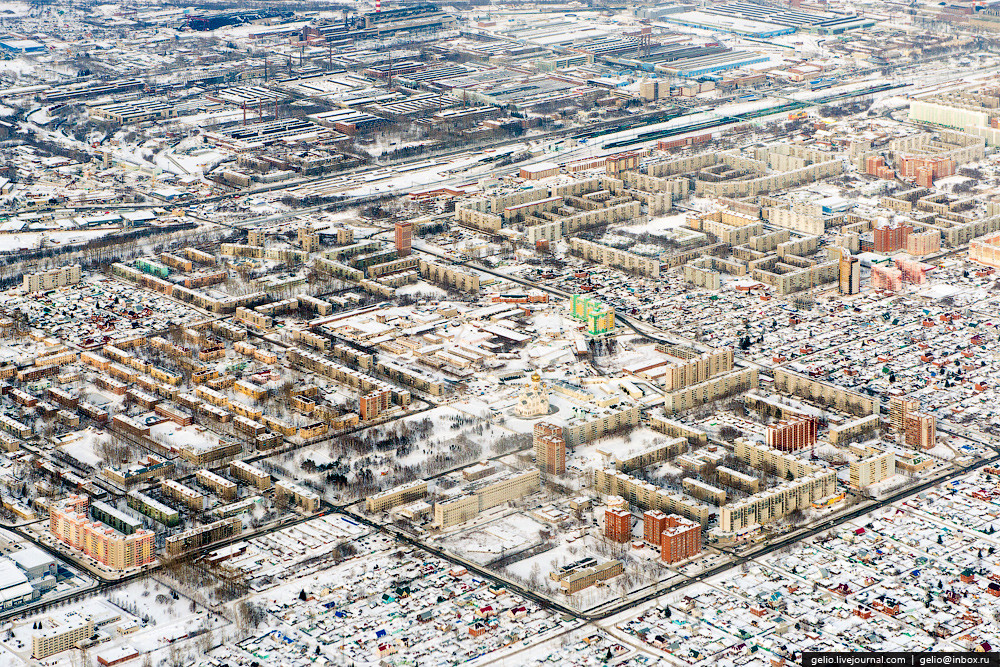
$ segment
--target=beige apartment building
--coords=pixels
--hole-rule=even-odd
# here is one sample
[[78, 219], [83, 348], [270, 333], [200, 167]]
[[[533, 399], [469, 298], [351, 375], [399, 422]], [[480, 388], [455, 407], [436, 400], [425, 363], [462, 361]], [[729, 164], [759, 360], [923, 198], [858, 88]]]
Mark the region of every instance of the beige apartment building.
[[614, 577], [625, 572], [621, 561], [613, 560], [595, 566], [556, 571], [551, 574], [553, 580], [558, 581], [563, 592], [567, 594], [572, 594], [589, 587], [597, 583]]
[[601, 244], [574, 237], [570, 241], [570, 249], [588, 261], [622, 269], [626, 271], [648, 277], [657, 278], [660, 274], [660, 262], [658, 257], [646, 257]]
[[418, 268], [421, 277], [435, 283], [454, 288], [460, 291], [474, 294], [478, 294], [480, 290], [480, 277], [474, 273], [461, 271], [455, 268], [420, 259]]
[[594, 474], [594, 488], [600, 493], [607, 496], [620, 496], [630, 504], [644, 510], [659, 510], [669, 514], [678, 514], [694, 521], [698, 521], [703, 527], [717, 508], [677, 492], [662, 488], [634, 477], [626, 473], [598, 468]]
[[464, 495], [445, 501], [434, 503], [434, 525], [441, 530], [467, 521], [475, 517], [478, 513], [510, 501], [518, 500], [540, 489], [540, 472], [537, 468], [505, 475], [497, 479], [486, 479], [472, 486], [468, 495]]
[[881, 421], [880, 415], [873, 414], [846, 422], [837, 426], [833, 424], [829, 427], [828, 438], [832, 445], [856, 438], [862, 437], [879, 429]]
[[283, 480], [278, 482], [274, 485], [275, 491], [275, 499], [279, 502], [286, 502], [299, 507], [309, 513], [317, 511], [320, 507], [320, 498], [316, 493], [297, 484]]
[[755, 526], [779, 520], [796, 510], [803, 510], [811, 508], [812, 504], [836, 494], [836, 470], [822, 470], [780, 484], [774, 487], [724, 506], [720, 509], [719, 528], [724, 533], [740, 533]]
[[855, 393], [838, 386], [816, 381], [783, 368], [775, 368], [773, 372], [775, 390], [800, 396], [809, 400], [820, 401], [832, 406], [838, 410], [860, 416], [866, 416], [877, 413], [878, 403], [872, 398]]
[[55, 289], [61, 287], [81, 283], [81, 269], [79, 265], [72, 265], [40, 272], [25, 274], [23, 278], [23, 287], [26, 291], [31, 292]]
[[871, 455], [850, 463], [850, 485], [856, 489], [863, 489], [871, 485], [882, 481], [895, 475], [895, 452], [887, 451]]
[[262, 470], [250, 464], [243, 461], [235, 461], [230, 466], [230, 474], [237, 479], [244, 482], [252, 485], [259, 490], [265, 490], [271, 488], [272, 484], [270, 475]]
[[639, 425], [640, 419], [640, 407], [636, 405], [618, 405], [605, 408], [592, 408], [568, 418], [564, 431], [566, 444], [571, 447], [598, 439], [610, 433], [616, 432], [626, 427]]
[[94, 619], [88, 617], [77, 615], [67, 618], [53, 627], [47, 627], [32, 636], [32, 659], [41, 660], [74, 647], [93, 636], [95, 629]]
[[785, 478], [790, 475], [795, 478], [809, 475], [819, 469], [800, 457], [740, 438], [735, 442], [734, 455], [744, 463], [756, 469], [762, 470], [781, 478]]
[[202, 486], [213, 491], [221, 498], [231, 501], [236, 499], [238, 487], [235, 483], [220, 476], [207, 469], [197, 470], [195, 477], [198, 483]]
[[395, 507], [419, 500], [427, 496], [428, 482], [424, 480], [416, 480], [370, 496], [366, 500], [366, 510], [371, 513], [382, 513]]
[[664, 399], [664, 409], [668, 415], [690, 409], [715, 400], [736, 394], [756, 389], [758, 385], [758, 374], [756, 368], [746, 368], [718, 375], [702, 382], [687, 386], [679, 390], [666, 393]]
[[730, 347], [726, 347], [707, 352], [690, 359], [675, 362], [666, 367], [663, 374], [657, 378], [666, 391], [675, 391], [687, 386], [706, 381], [715, 376], [732, 371], [734, 361], [734, 350]]

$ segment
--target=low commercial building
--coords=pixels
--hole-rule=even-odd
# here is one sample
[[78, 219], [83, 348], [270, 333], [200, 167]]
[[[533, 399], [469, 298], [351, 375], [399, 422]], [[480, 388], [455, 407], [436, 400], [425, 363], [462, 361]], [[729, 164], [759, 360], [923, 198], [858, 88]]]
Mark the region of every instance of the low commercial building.
[[624, 572], [622, 563], [616, 560], [598, 564], [592, 557], [581, 561], [564, 566], [550, 575], [553, 580], [558, 581], [563, 592], [571, 595], [604, 580], [610, 579]]

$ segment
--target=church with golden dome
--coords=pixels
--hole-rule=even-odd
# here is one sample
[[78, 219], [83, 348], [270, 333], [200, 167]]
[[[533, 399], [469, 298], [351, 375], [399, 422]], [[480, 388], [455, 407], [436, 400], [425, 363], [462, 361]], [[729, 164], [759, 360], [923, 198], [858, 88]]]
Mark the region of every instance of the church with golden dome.
[[523, 392], [518, 396], [514, 411], [516, 416], [522, 418], [529, 418], [547, 415], [550, 409], [549, 398], [549, 391], [546, 383], [542, 381], [540, 374], [536, 371], [530, 378], [530, 382]]

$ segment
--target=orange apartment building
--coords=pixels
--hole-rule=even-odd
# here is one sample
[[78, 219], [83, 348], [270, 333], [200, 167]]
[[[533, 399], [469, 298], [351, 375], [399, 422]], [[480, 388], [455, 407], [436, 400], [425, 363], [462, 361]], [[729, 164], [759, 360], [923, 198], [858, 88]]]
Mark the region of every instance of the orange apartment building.
[[661, 537], [664, 530], [667, 526], [667, 515], [663, 512], [659, 510], [647, 510], [643, 516], [643, 540], [648, 544], [658, 546], [661, 544]]
[[814, 416], [801, 416], [786, 420], [781, 420], [776, 424], [768, 425], [765, 436], [767, 446], [782, 451], [794, 451], [815, 445], [817, 438], [819, 420]]
[[359, 413], [362, 420], [374, 419], [382, 413], [391, 407], [391, 391], [387, 389], [373, 391], [360, 397], [359, 406]]
[[875, 252], [885, 253], [898, 251], [904, 249], [913, 230], [912, 226], [906, 224], [899, 223], [876, 227], [873, 233], [874, 239], [874, 248]]
[[666, 517], [666, 525], [661, 534], [661, 560], [667, 563], [673, 563], [686, 560], [700, 553], [702, 547], [700, 523], [688, 520], [678, 515], [672, 514]]
[[395, 224], [395, 247], [399, 258], [411, 255], [412, 235], [412, 231], [413, 225], [412, 221], [407, 220], [405, 221], [397, 221]]
[[129, 535], [125, 535], [108, 526], [96, 521], [92, 522], [87, 519], [88, 498], [82, 496], [72, 495], [65, 500], [53, 506], [50, 510], [50, 531], [54, 537], [74, 549], [80, 551], [107, 566], [115, 569], [122, 570], [150, 563], [155, 559], [154, 535], [151, 531], [140, 529]]
[[913, 178], [920, 187], [931, 187], [936, 179], [954, 175], [956, 171], [956, 162], [953, 158], [941, 157], [933, 157], [909, 155], [901, 155], [896, 162], [901, 178]]
[[915, 411], [907, 413], [904, 423], [905, 435], [905, 442], [907, 446], [916, 449], [932, 449], [936, 444], [936, 416], [925, 413]]
[[622, 543], [631, 541], [631, 512], [625, 509], [617, 508], [610, 508], [605, 511], [605, 536], [612, 541]]

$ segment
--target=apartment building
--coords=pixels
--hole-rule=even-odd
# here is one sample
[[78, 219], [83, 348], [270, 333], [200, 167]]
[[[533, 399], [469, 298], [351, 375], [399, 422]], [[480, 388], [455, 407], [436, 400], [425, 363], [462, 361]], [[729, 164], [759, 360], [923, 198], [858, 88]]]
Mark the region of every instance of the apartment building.
[[271, 317], [247, 308], [241, 306], [236, 308], [234, 320], [248, 324], [260, 330], [266, 330], [271, 328], [273, 321]]
[[553, 580], [558, 581], [563, 592], [567, 594], [573, 594], [597, 583], [614, 577], [625, 572], [622, 563], [618, 561], [608, 561], [600, 565], [592, 558], [587, 558], [579, 562], [564, 566], [550, 575]]
[[391, 408], [391, 391], [388, 389], [378, 389], [363, 395], [359, 399], [359, 412], [361, 419], [366, 421], [377, 417], [382, 413]]
[[54, 624], [44, 628], [32, 636], [32, 659], [41, 660], [73, 648], [92, 637], [95, 631], [95, 623], [93, 618], [73, 612], [58, 621], [49, 621]]
[[875, 399], [847, 390], [842, 387], [814, 380], [783, 368], [774, 368], [773, 373], [775, 390], [804, 397], [810, 400], [822, 402], [839, 410], [859, 416], [866, 416], [876, 413], [878, 409], [878, 403]]
[[472, 294], [478, 294], [480, 290], [480, 277], [473, 273], [459, 270], [455, 268], [420, 259], [418, 269], [421, 277], [438, 284]]
[[81, 267], [77, 265], [72, 265], [23, 275], [23, 289], [29, 292], [44, 291], [81, 283]]
[[609, 540], [620, 543], [625, 543], [631, 541], [631, 526], [632, 516], [630, 510], [613, 507], [606, 509], [604, 516], [605, 526], [604, 534]]
[[664, 399], [664, 409], [668, 415], [673, 414], [696, 407], [700, 405], [736, 394], [756, 389], [758, 385], [758, 374], [756, 368], [745, 368], [712, 377], [706, 381], [687, 386], [679, 390], [666, 393]]
[[782, 451], [795, 451], [815, 445], [817, 440], [819, 420], [814, 416], [801, 416], [785, 420], [781, 420], [776, 424], [769, 424], [766, 429], [765, 436], [765, 442], [767, 446]]
[[411, 254], [413, 223], [411, 220], [396, 221], [394, 230], [395, 236], [395, 248], [399, 257], [405, 257]]
[[161, 492], [167, 497], [182, 503], [190, 509], [194, 511], [199, 512], [204, 509], [204, 495], [174, 480], [165, 480], [161, 485]]
[[152, 562], [155, 556], [154, 545], [154, 535], [150, 530], [138, 529], [130, 535], [124, 535], [114, 529], [99, 522], [91, 522], [87, 519], [86, 510], [88, 502], [87, 497], [75, 496], [70, 497], [50, 507], [49, 530], [54, 537], [70, 547], [83, 553], [111, 568], [121, 570], [143, 565]]
[[936, 446], [936, 416], [922, 412], [908, 412], [905, 418], [904, 426], [905, 442], [907, 446], [916, 449], [927, 450]]
[[233, 516], [208, 524], [195, 527], [167, 537], [165, 541], [165, 552], [168, 557], [174, 557], [205, 546], [214, 542], [240, 535], [242, 531], [242, 518]]
[[441, 530], [464, 523], [474, 518], [479, 512], [479, 502], [477, 497], [469, 495], [470, 496], [461, 496], [434, 503], [434, 525]]
[[660, 534], [661, 560], [666, 563], [674, 563], [689, 559], [701, 552], [702, 544], [701, 525], [677, 515], [664, 516], [665, 520]]
[[180, 513], [175, 509], [164, 504], [151, 497], [136, 490], [128, 492], [127, 503], [129, 507], [141, 513], [166, 526], [177, 526], [180, 522]]
[[908, 414], [919, 410], [920, 404], [918, 400], [914, 399], [908, 399], [902, 396], [890, 396], [890, 425], [894, 432], [899, 433], [904, 433], [906, 420]]
[[510, 473], [494, 478], [485, 478], [468, 487], [468, 494], [434, 503], [434, 525], [441, 530], [462, 523], [475, 517], [478, 513], [510, 501], [518, 500], [540, 489], [540, 471], [536, 469]]
[[796, 510], [808, 509], [814, 504], [836, 493], [836, 470], [819, 470], [802, 477], [782, 483], [774, 487], [724, 506], [720, 510], [719, 527], [722, 532], [727, 533], [738, 534], [760, 525], [779, 520]]
[[395, 507], [419, 500], [427, 496], [428, 484], [426, 480], [416, 480], [367, 497], [366, 502], [366, 510], [371, 513], [379, 513], [387, 511]]
[[259, 490], [265, 490], [271, 488], [272, 484], [271, 478], [269, 474], [250, 464], [243, 461], [234, 461], [229, 468], [230, 475], [239, 480], [253, 486]]
[[831, 424], [829, 428], [828, 437], [831, 444], [838, 444], [852, 439], [864, 437], [868, 434], [872, 433], [878, 429], [881, 423], [881, 419], [879, 415], [875, 414], [848, 421], [842, 424]]
[[687, 494], [695, 498], [720, 506], [726, 503], [727, 495], [726, 491], [707, 483], [691, 478], [684, 478], [682, 481], [682, 487]]
[[658, 278], [660, 274], [660, 262], [658, 257], [646, 257], [598, 243], [572, 236], [570, 240], [570, 250], [587, 261], [622, 269], [627, 272], [633, 273], [647, 277]]
[[734, 353], [732, 347], [726, 347], [704, 353], [692, 358], [674, 362], [662, 369], [663, 373], [657, 373], [657, 378], [666, 391], [675, 391], [693, 384], [704, 382], [717, 375], [730, 372], [733, 368]]
[[238, 487], [236, 483], [224, 478], [209, 470], [205, 469], [197, 470], [195, 476], [198, 483], [202, 486], [212, 491], [221, 498], [230, 501], [235, 500], [237, 496]]
[[756, 469], [762, 470], [779, 477], [785, 478], [789, 476], [796, 478], [811, 474], [819, 468], [798, 457], [763, 445], [747, 441], [741, 438], [736, 440], [734, 454], [744, 463]]
[[585, 324], [587, 333], [596, 336], [613, 331], [615, 324], [615, 310], [594, 299], [581, 295], [573, 294], [570, 304], [570, 316]]
[[[242, 450], [242, 444], [238, 442], [231, 442], [219, 440], [215, 441], [210, 440], [201, 443], [192, 442], [181, 447], [179, 452], [181, 457], [192, 464], [201, 465], [209, 465], [215, 462], [238, 455]], [[236, 403], [230, 407], [236, 412]], [[236, 419], [244, 419], [242, 416]]]
[[658, 510], [646, 510], [643, 515], [643, 541], [648, 544], [658, 546], [661, 542], [660, 538], [663, 531], [667, 524], [667, 514]]
[[175, 464], [172, 462], [153, 455], [149, 455], [126, 468], [106, 467], [101, 471], [104, 477], [122, 486], [130, 486], [145, 481], [154, 477], [164, 477], [173, 473]]
[[644, 510], [658, 510], [668, 513], [678, 514], [704, 525], [708, 523], [710, 516], [716, 512], [717, 508], [678, 492], [665, 489], [613, 469], [598, 469], [594, 472], [594, 489], [605, 496], [612, 495], [623, 497], [631, 506]]
[[571, 447], [575, 447], [583, 443], [589, 442], [629, 427], [637, 426], [640, 421], [640, 406], [626, 403], [622, 403], [603, 408], [590, 407], [567, 418], [564, 434], [566, 444]]
[[552, 475], [560, 475], [566, 472], [566, 444], [563, 434], [563, 428], [554, 424], [541, 422], [536, 424], [533, 429], [533, 444], [536, 466], [545, 473]]
[[907, 240], [905, 249], [908, 254], [915, 257], [919, 257], [936, 253], [940, 251], [941, 247], [941, 233], [935, 229], [911, 234]]
[[621, 456], [608, 450], [598, 449], [599, 453], [611, 459], [616, 470], [626, 472], [658, 463], [667, 460], [671, 457], [685, 452], [688, 448], [688, 439], [681, 437], [673, 437], [638, 450], [620, 452]]
[[309, 513], [317, 511], [320, 507], [320, 499], [318, 494], [297, 484], [283, 480], [274, 484], [276, 501], [285, 502], [299, 507]]
[[850, 485], [856, 489], [863, 489], [872, 484], [880, 482], [895, 475], [895, 455], [893, 451], [879, 452], [873, 449], [875, 453], [850, 463]]

